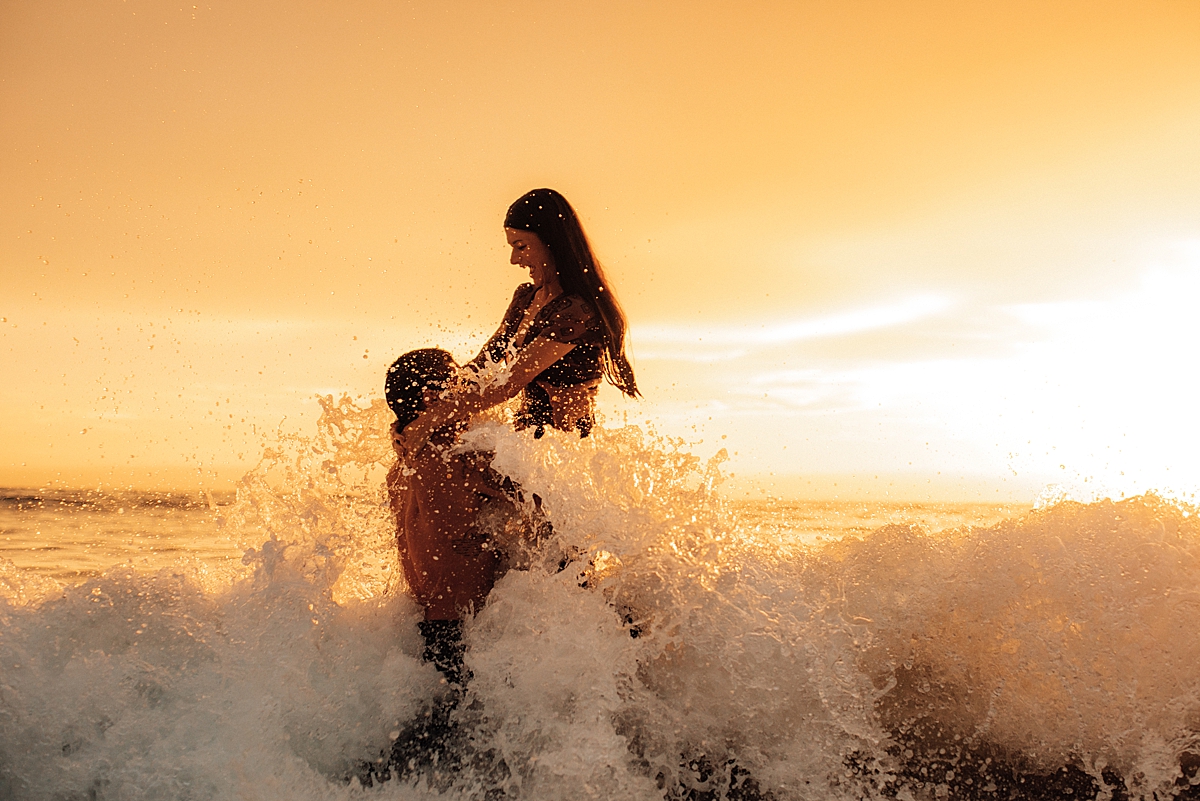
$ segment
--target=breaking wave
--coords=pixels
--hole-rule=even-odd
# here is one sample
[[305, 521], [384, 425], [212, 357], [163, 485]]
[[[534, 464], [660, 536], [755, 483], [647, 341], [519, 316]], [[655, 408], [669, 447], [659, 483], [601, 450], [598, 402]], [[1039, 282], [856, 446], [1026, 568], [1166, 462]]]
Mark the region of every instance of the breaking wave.
[[446, 691], [438, 672], [420, 659], [419, 610], [404, 594], [381, 477], [390, 456], [387, 407], [327, 399], [315, 437], [281, 440], [241, 482], [236, 502], [222, 511], [222, 525], [246, 550], [241, 569], [213, 576], [191, 565], [149, 574], [118, 567], [70, 587], [5, 566], [0, 575], [0, 796], [16, 799], [686, 798], [737, 799], [1195, 797], [1200, 750], [1200, 532], [1194, 508], [1153, 496], [1085, 504], [1062, 502], [989, 527], [940, 530], [893, 524], [863, 536], [813, 542], [761, 530], [721, 499], [720, 455], [707, 462], [636, 427], [599, 429], [588, 439], [514, 432], [501, 418], [480, 422], [467, 435], [468, 447], [495, 450], [497, 468], [543, 498], [560, 549], [575, 549], [581, 557], [561, 571], [554, 560], [500, 578], [486, 607], [466, 626], [468, 690], [456, 713], [464, 752], [455, 767], [362, 787], [354, 767], [379, 756]]

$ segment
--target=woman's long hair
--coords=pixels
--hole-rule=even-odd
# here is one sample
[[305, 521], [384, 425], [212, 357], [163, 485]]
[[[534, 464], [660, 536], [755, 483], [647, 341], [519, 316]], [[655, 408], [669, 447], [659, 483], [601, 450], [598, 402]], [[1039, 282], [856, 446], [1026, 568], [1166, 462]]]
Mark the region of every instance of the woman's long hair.
[[639, 395], [633, 371], [625, 353], [626, 320], [623, 312], [595, 256], [574, 210], [563, 196], [555, 190], [543, 188], [528, 192], [508, 207], [504, 227], [535, 233], [549, 249], [554, 258], [559, 280], [565, 293], [579, 296], [590, 302], [599, 313], [604, 329], [604, 342], [601, 359], [604, 376], [627, 396], [634, 397]]

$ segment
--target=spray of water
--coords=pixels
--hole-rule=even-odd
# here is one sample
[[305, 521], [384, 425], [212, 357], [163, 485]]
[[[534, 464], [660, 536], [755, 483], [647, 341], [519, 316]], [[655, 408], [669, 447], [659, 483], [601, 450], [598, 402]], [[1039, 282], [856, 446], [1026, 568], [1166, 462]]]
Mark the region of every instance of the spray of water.
[[[1200, 716], [1200, 639], [1194, 630], [1200, 582], [1200, 532], [1193, 508], [1151, 496], [1089, 505], [1062, 502], [989, 528], [936, 531], [893, 525], [859, 538], [814, 542], [769, 537], [742, 523], [719, 495], [721, 454], [704, 463], [678, 443], [632, 428], [598, 429], [588, 439], [514, 431], [501, 416], [475, 424], [461, 447], [495, 451], [495, 467], [541, 498], [555, 531], [542, 559], [500, 578], [487, 605], [466, 625], [468, 692], [455, 712], [462, 751], [453, 771], [425, 772], [366, 788], [353, 779], [356, 764], [379, 756], [446, 691], [438, 673], [420, 660], [419, 611], [404, 593], [381, 476], [391, 458], [385, 405], [327, 398], [316, 436], [281, 439], [243, 481], [222, 525], [245, 546], [243, 571], [216, 580], [183, 567], [150, 575], [117, 568], [77, 586], [49, 590], [10, 568], [0, 574], [0, 796], [13, 799], [442, 798], [844, 799], [859, 798], [1162, 797], [1193, 794]], [[563, 552], [577, 557], [559, 570]]]

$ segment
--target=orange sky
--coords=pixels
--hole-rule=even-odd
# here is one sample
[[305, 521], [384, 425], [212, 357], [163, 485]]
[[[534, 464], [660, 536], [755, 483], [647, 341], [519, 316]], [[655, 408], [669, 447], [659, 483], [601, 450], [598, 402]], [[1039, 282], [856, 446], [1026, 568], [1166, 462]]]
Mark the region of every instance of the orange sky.
[[1200, 428], [1192, 404], [1200, 276], [1200, 7], [1194, 3], [667, 3], [63, 3], [0, 2], [0, 346], [8, 379], [0, 387], [0, 484], [228, 485], [258, 457], [261, 430], [311, 424], [315, 393], [377, 393], [385, 363], [408, 348], [440, 343], [467, 357], [496, 323], [521, 273], [508, 265], [500, 223], [507, 203], [532, 186], [556, 186], [575, 203], [627, 309], [644, 402], [630, 407], [606, 389], [602, 403], [695, 441], [700, 455], [728, 445], [735, 473], [786, 494], [893, 493], [1028, 500], [1048, 483], [1126, 493], [1154, 487], [1192, 493], [1200, 483]]

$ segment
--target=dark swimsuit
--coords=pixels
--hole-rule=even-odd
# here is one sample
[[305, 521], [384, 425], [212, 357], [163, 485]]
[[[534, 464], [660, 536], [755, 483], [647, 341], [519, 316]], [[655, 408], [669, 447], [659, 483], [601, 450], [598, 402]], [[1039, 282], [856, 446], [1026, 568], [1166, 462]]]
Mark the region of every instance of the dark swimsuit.
[[[515, 419], [518, 430], [535, 425], [535, 439], [543, 436], [545, 425], [553, 425], [553, 413], [549, 393], [539, 382], [555, 387], [573, 387], [597, 381], [602, 377], [601, 356], [604, 338], [602, 323], [592, 304], [577, 295], [562, 295], [548, 303], [538, 313], [519, 342], [515, 343], [518, 350], [527, 346], [539, 336], [558, 342], [574, 344], [574, 348], [528, 383], [523, 392], [522, 402]], [[532, 302], [537, 289], [531, 284], [523, 284], [517, 288], [499, 329], [485, 345], [480, 356], [470, 364], [480, 368], [485, 357], [499, 363], [511, 345], [526, 311]], [[587, 437], [594, 425], [594, 414], [591, 410], [573, 424], [582, 437]]]

